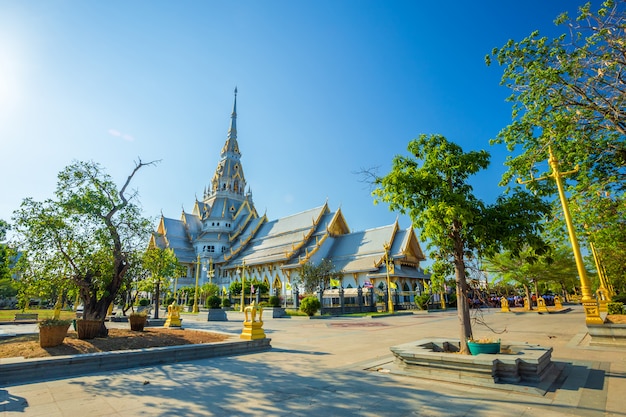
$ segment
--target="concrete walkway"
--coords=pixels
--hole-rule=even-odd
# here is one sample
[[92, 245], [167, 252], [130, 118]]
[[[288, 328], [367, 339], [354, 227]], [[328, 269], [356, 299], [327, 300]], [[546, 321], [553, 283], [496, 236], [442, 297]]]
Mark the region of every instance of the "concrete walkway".
[[[563, 371], [553, 387], [543, 396], [504, 390], [423, 380], [391, 373], [393, 365], [389, 347], [427, 337], [459, 337], [458, 320], [454, 311], [378, 318], [340, 318], [313, 320], [302, 318], [266, 319], [264, 328], [273, 348], [267, 352], [92, 374], [81, 377], [46, 381], [42, 369], [42, 381], [0, 388], [0, 416], [353, 416], [607, 416], [626, 416], [626, 350], [589, 346], [582, 309], [576, 305], [571, 312], [563, 314], [501, 313], [497, 310], [474, 311], [474, 337], [492, 337], [553, 346], [553, 359]], [[195, 321], [187, 315], [182, 323], [188, 328], [200, 328], [237, 334], [241, 332], [243, 316], [229, 312], [229, 322], [206, 322], [206, 312]], [[1, 331], [15, 331], [3, 325]], [[494, 335], [489, 328], [502, 334]]]

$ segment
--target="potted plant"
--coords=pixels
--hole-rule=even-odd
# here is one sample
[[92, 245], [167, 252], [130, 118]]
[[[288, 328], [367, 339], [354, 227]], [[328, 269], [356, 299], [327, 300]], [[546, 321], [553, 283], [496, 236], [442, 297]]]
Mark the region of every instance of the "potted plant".
[[147, 321], [147, 314], [144, 312], [132, 312], [129, 316], [129, 321], [131, 330], [134, 331], [143, 331]]
[[227, 321], [226, 313], [221, 307], [222, 301], [220, 297], [216, 295], [213, 295], [208, 297], [206, 301], [206, 305], [208, 308], [208, 314], [207, 321]]
[[146, 315], [150, 313], [151, 308], [150, 304], [150, 300], [146, 299], [147, 298], [143, 298], [139, 300], [137, 311], [139, 313], [145, 313]]
[[492, 339], [483, 338], [481, 339], [469, 339], [467, 342], [469, 350], [472, 355], [477, 355], [482, 353], [489, 354], [496, 354], [500, 352], [501, 343], [499, 339], [497, 341]]
[[272, 308], [272, 317], [274, 318], [278, 318], [285, 317], [286, 315], [285, 309], [281, 307], [282, 302], [280, 297], [276, 295], [274, 295], [269, 297], [268, 303]]
[[44, 348], [49, 347], [57, 346], [63, 343], [64, 339], [73, 320], [65, 320], [53, 318], [43, 319], [38, 323], [39, 327], [39, 336], [40, 346]]

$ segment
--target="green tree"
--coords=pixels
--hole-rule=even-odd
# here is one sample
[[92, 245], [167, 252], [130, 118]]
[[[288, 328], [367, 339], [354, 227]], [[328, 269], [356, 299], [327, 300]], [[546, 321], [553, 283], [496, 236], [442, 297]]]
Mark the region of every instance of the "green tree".
[[315, 292], [318, 287], [327, 288], [330, 286], [330, 280], [337, 280], [341, 279], [343, 275], [343, 271], [337, 271], [335, 266], [331, 260], [327, 259], [322, 259], [319, 264], [315, 265], [310, 262], [305, 263], [300, 270], [299, 276], [294, 279], [295, 283], [303, 286], [305, 293], [310, 294]]
[[141, 289], [145, 291], [154, 291], [155, 295], [155, 312], [154, 317], [158, 319], [158, 315], [160, 306], [160, 296], [161, 288], [169, 285], [171, 278], [174, 278], [181, 268], [173, 249], [168, 248], [164, 249], [156, 247], [151, 247], [146, 250], [142, 260], [144, 268], [151, 274], [145, 281]]
[[129, 194], [127, 190], [133, 178], [142, 167], [152, 164], [139, 161], [119, 190], [101, 166], [93, 162], [75, 162], [59, 173], [55, 199], [38, 202], [30, 198], [25, 199], [14, 215], [18, 246], [28, 260], [27, 264], [45, 280], [46, 271], [68, 271], [61, 279], [68, 279], [77, 287], [84, 306], [83, 319], [102, 321], [101, 335], [106, 335], [105, 319], [108, 307], [115, 298], [124, 281], [124, 277], [130, 266], [129, 253], [137, 251], [140, 245], [144, 245], [151, 228], [150, 221], [142, 217], [139, 206], [134, 203], [136, 193]]
[[128, 253], [130, 265], [124, 277], [123, 283], [119, 291], [115, 302], [122, 305], [122, 312], [125, 316], [127, 311], [132, 309], [136, 302], [139, 294], [139, 290], [140, 282], [144, 282], [148, 279], [149, 273], [143, 266], [142, 259], [145, 252], [137, 252]]
[[[525, 292], [525, 297], [531, 301], [531, 295], [530, 291], [534, 286], [534, 291], [539, 297], [538, 286], [538, 282], [542, 279], [545, 268], [549, 261], [546, 257], [540, 261], [533, 251], [528, 248], [521, 252], [518, 256], [514, 256], [508, 251], [504, 251], [493, 255], [484, 260], [484, 266], [487, 272], [497, 274], [506, 281], [512, 280], [523, 287]], [[532, 311], [532, 304], [528, 306]]]
[[[626, 290], [626, 265], [621, 261], [626, 253], [626, 201], [624, 193], [626, 180], [626, 67], [623, 62], [626, 51], [626, 1], [622, 0], [604, 2], [595, 12], [588, 2], [579, 8], [579, 15], [574, 20], [565, 13], [557, 17], [555, 23], [563, 28], [563, 34], [553, 39], [542, 37], [537, 30], [519, 42], [510, 40], [503, 47], [494, 49], [486, 58], [488, 65], [493, 59], [505, 68], [501, 84], [511, 89], [512, 93], [508, 100], [513, 103], [512, 123], [503, 129], [493, 142], [505, 144], [516, 155], [506, 160], [509, 170], [503, 177], [503, 184], [517, 177], [527, 178], [544, 175], [536, 164], [547, 159], [548, 146], [552, 149], [565, 170], [578, 166], [578, 171], [569, 186], [570, 207], [578, 228], [578, 237], [593, 241], [609, 276], [617, 287]], [[528, 185], [540, 193], [554, 194], [554, 181], [540, 181]], [[562, 223], [558, 221], [554, 235], [564, 236]], [[557, 220], [563, 217], [555, 214]]]
[[517, 254], [527, 245], [540, 251], [545, 249], [545, 245], [539, 235], [541, 228], [540, 222], [549, 207], [534, 195], [517, 190], [506, 197], [499, 197], [494, 205], [487, 205], [475, 197], [468, 181], [470, 177], [489, 165], [489, 154], [484, 150], [464, 153], [461, 147], [449, 141], [441, 135], [421, 135], [407, 146], [412, 156], [408, 157], [398, 155], [393, 160], [391, 172], [385, 176], [375, 178], [374, 202], [387, 202], [391, 210], [410, 215], [414, 226], [420, 230], [422, 240], [428, 242], [430, 257], [434, 260], [432, 271], [435, 276], [444, 277], [455, 273], [457, 308], [460, 324], [461, 353], [469, 353], [466, 341], [472, 338], [468, 301], [468, 261], [495, 253], [504, 248]]
[[11, 259], [15, 257], [15, 255], [5, 243], [3, 243], [6, 238], [6, 232], [9, 228], [8, 223], [0, 218], [0, 298], [11, 298], [18, 294], [18, 285], [12, 277], [11, 266]]

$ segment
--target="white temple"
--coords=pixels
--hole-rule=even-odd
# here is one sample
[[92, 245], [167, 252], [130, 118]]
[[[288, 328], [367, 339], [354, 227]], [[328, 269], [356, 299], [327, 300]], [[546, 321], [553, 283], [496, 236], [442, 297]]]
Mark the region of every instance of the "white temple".
[[254, 206], [241, 163], [241, 154], [237, 139], [236, 89], [229, 131], [213, 177], [204, 191], [202, 201], [196, 200], [191, 214], [183, 211], [179, 219], [166, 218], [162, 215], [156, 231], [152, 235], [149, 245], [173, 249], [179, 261], [187, 267], [187, 275], [179, 279], [179, 285], [195, 285], [196, 268], [200, 267], [200, 284], [210, 281], [227, 289], [231, 282], [240, 280], [241, 269], [244, 265], [246, 280], [255, 279], [268, 285], [271, 294], [283, 294], [297, 276], [302, 265], [308, 263], [317, 264], [323, 259], [329, 259], [343, 275], [341, 286], [345, 288], [370, 287], [386, 288], [387, 270], [385, 259], [385, 246], [389, 247], [389, 258], [393, 265], [390, 269], [390, 279], [400, 291], [421, 292], [429, 278], [419, 265], [425, 258], [413, 229], [400, 230], [398, 223], [357, 232], [351, 232], [340, 208], [331, 211], [327, 203], [287, 217], [271, 220], [265, 215], [259, 216]]

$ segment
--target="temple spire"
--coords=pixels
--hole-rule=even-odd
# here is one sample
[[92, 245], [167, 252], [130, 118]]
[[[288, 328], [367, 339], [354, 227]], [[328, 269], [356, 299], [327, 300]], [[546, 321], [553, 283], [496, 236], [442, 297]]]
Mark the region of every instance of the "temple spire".
[[236, 139], [237, 137], [236, 120], [237, 116], [236, 109], [237, 87], [235, 87], [234, 94], [234, 99], [233, 110], [231, 114], [231, 120], [230, 127], [228, 131], [228, 139]]

